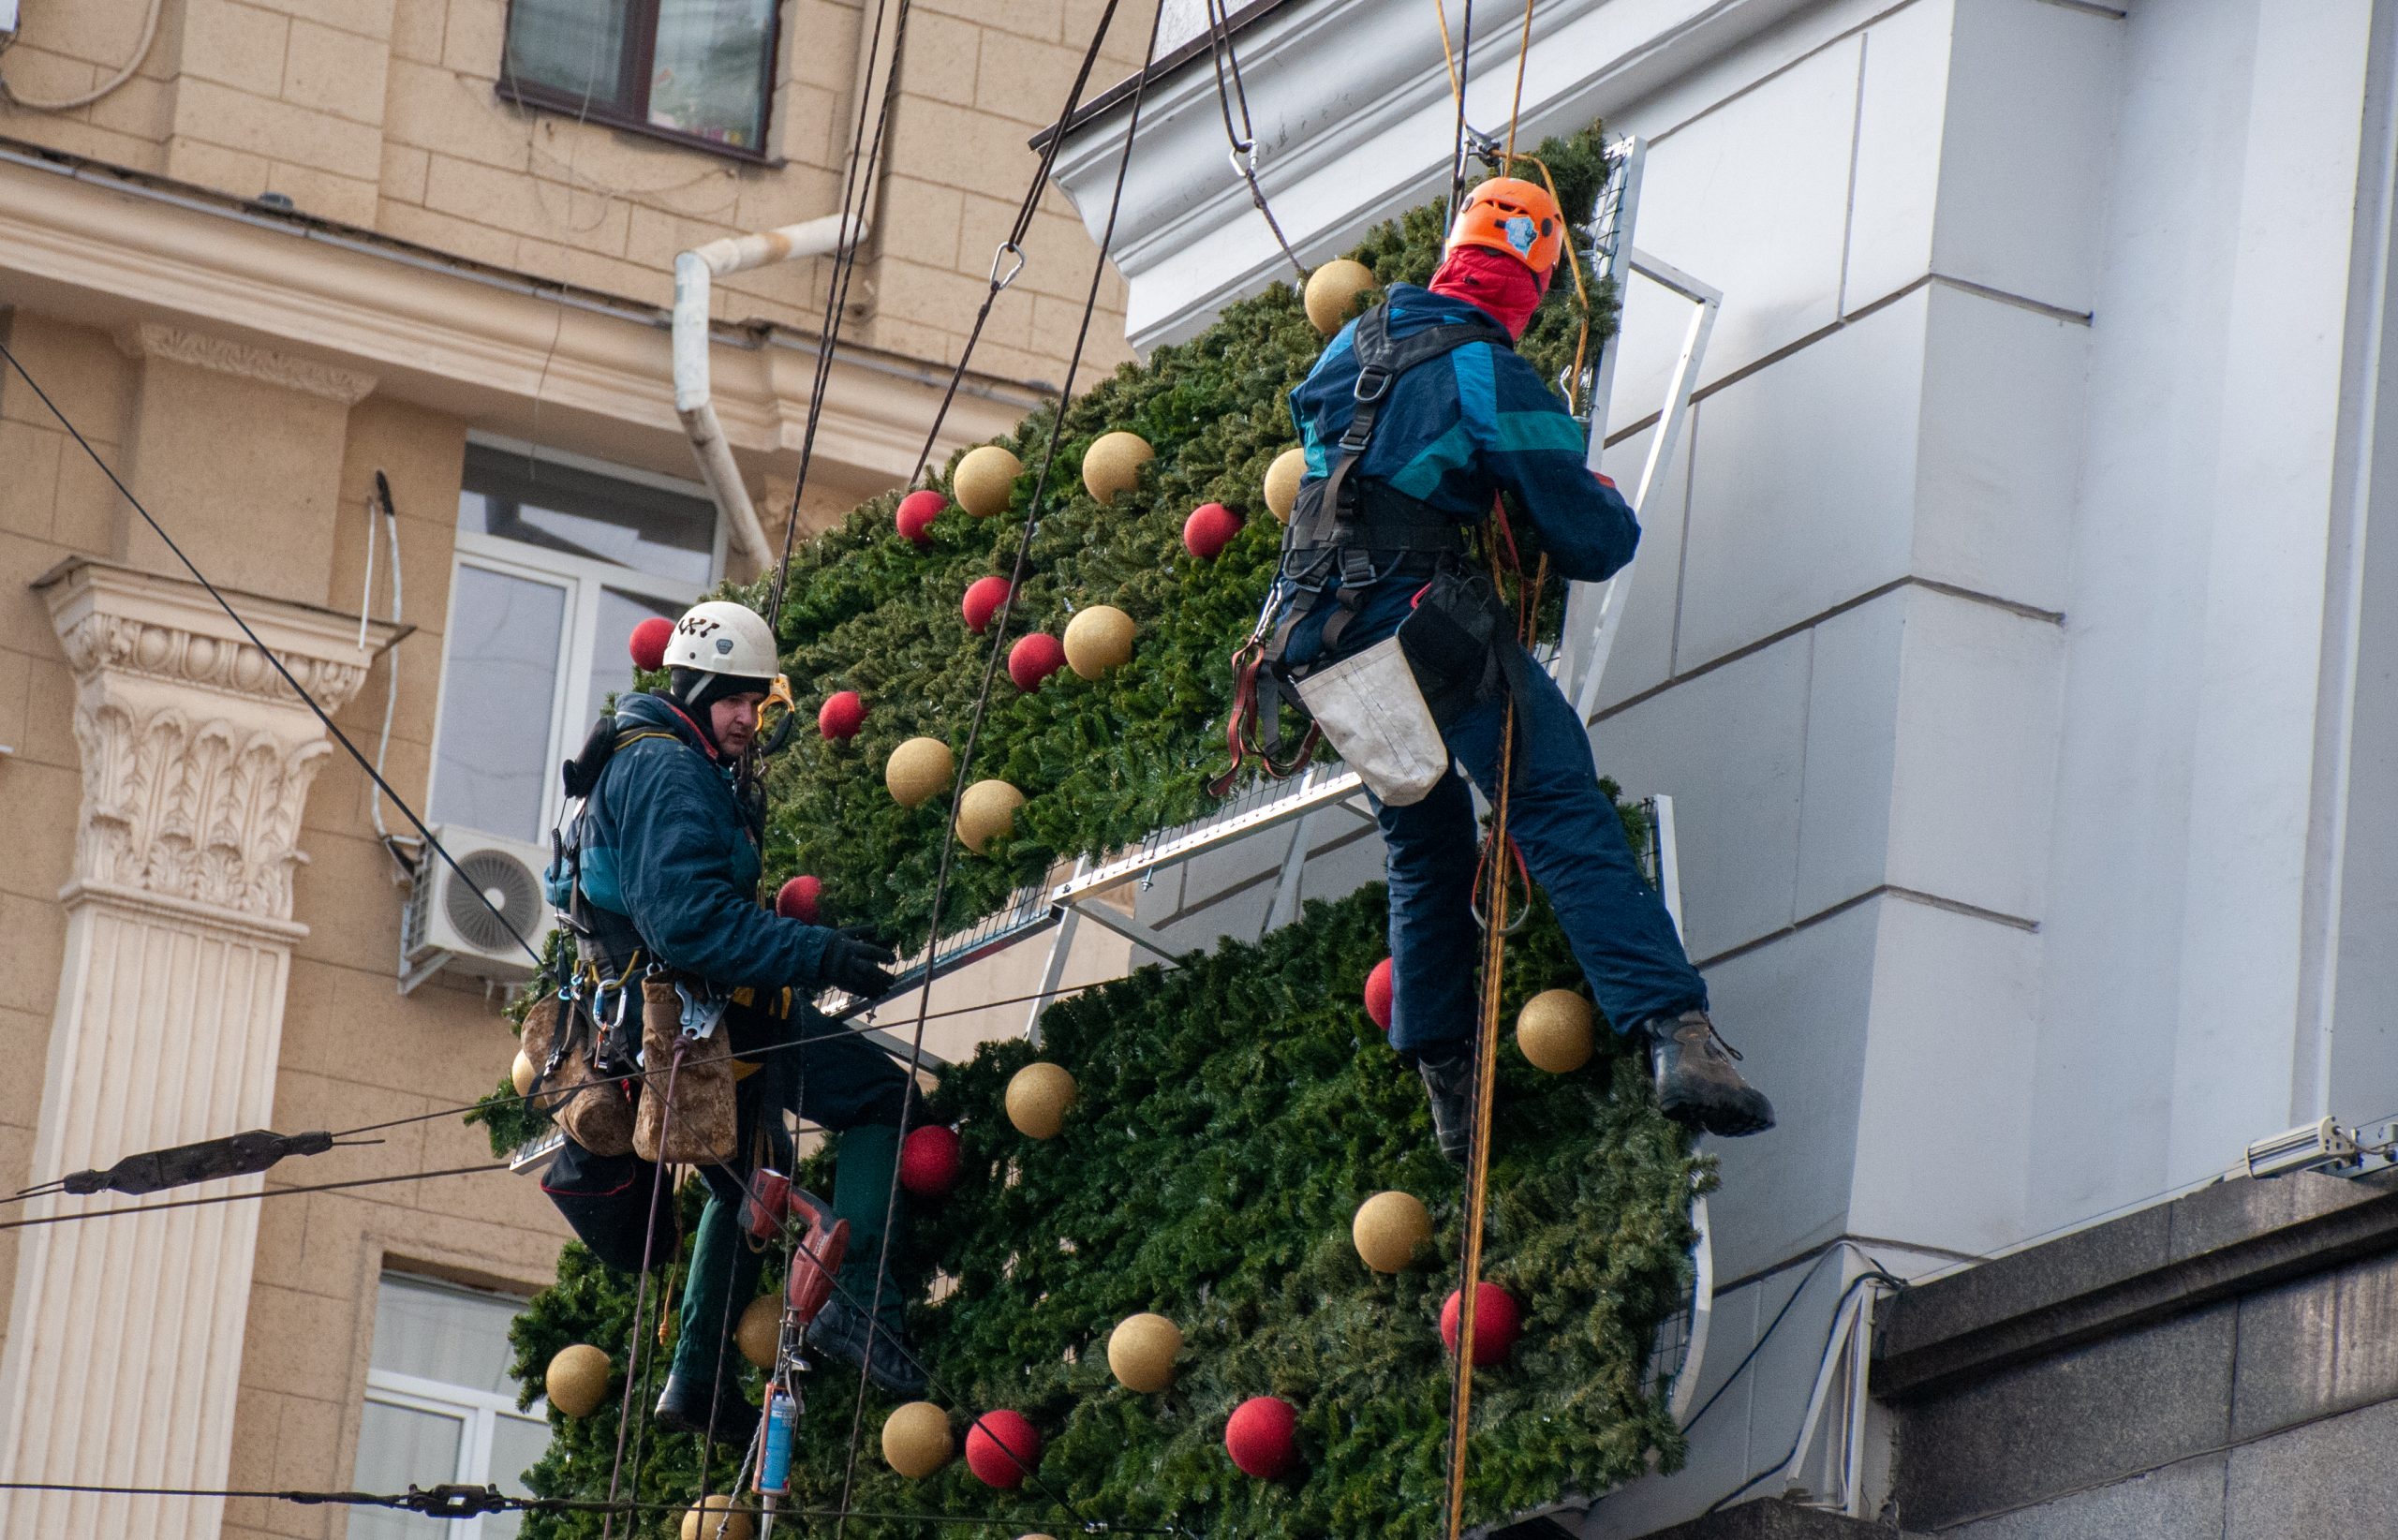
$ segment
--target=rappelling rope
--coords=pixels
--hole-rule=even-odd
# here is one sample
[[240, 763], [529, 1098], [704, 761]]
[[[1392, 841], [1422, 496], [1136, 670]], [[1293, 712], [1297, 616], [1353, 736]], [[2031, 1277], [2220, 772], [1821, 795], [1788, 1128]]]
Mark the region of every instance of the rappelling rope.
[[[1104, 276], [1129, 169], [1168, 0], [1158, 0], [1141, 68], [1135, 77], [1124, 140], [1107, 215], [1044, 455], [1019, 535], [1006, 593], [989, 628], [992, 638], [954, 780], [928, 917], [926, 949], [938, 945], [941, 912], [955, 846], [958, 809], [989, 703], [1015, 600], [1022, 590], [1043, 504], [1060, 443]], [[896, 1162], [888, 1186], [858, 1388], [848, 1444], [839, 1507], [847, 1508], [853, 1489], [869, 1364], [875, 1343], [899, 1194], [898, 1166]], [[910, 1064], [910, 1093], [920, 1070], [931, 991], [927, 986], [919, 998]], [[903, 1143], [915, 1098], [903, 1102], [899, 1132]], [[1096, 29], [1103, 36], [1114, 13], [1117, 0], [1111, 0]], [[836, 1538], [845, 1531], [845, 1520], [836, 1525]], [[1062, 120], [1055, 131], [1061, 137], [1066, 126]]]
[[[645, 1319], [656, 1234], [655, 1217], [668, 1164], [662, 1158], [656, 1163], [644, 1231], [642, 1270], [638, 1284], [622, 1401], [606, 1500], [612, 1504], [616, 1502], [626, 1450], [627, 1434], [636, 1398], [644, 1323]], [[659, 1120], [659, 1153], [663, 1158], [671, 1132], [676, 1074], [683, 1060], [683, 1041], [679, 1037], [671, 1062]], [[603, 1520], [602, 1540], [610, 1540], [615, 1513], [610, 1511]], [[638, 1498], [638, 1467], [633, 1498]]]

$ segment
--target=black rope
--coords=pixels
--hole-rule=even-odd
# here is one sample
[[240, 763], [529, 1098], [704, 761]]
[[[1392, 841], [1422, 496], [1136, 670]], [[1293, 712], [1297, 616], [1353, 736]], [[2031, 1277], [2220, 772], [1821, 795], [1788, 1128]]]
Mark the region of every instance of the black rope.
[[1445, 215], [1445, 224], [1454, 225], [1463, 197], [1471, 140], [1466, 114], [1473, 27], [1473, 0], [1464, 0], [1463, 12], [1456, 67], [1456, 120], [1451, 186]]
[[124, 1206], [0, 1222], [0, 1233], [72, 1222], [155, 1212], [281, 1196], [357, 1189], [393, 1183], [508, 1170], [504, 1163], [486, 1163], [323, 1183], [264, 1187], [253, 1192], [226, 1193], [142, 1205]]
[[1026, 240], [1069, 124], [1075, 115], [1118, 1], [1107, 0], [1058, 118], [1043, 137], [1040, 159], [1008, 235], [995, 249], [986, 289], [907, 484], [914, 485], [921, 480], [998, 296], [1019, 276], [1027, 259], [1021, 244]]
[[188, 572], [199, 583], [337, 742], [363, 770], [373, 783], [401, 811], [436, 853], [539, 966], [542, 956], [475, 881], [470, 880], [416, 811], [392, 787], [382, 774], [321, 705], [145, 507], [7, 347], [0, 341], [0, 356], [20, 376], [79, 446]]
[[[1047, 490], [1105, 274], [1150, 72], [1146, 66], [1136, 77], [1115, 184], [1077, 331], [1040, 467], [1020, 532], [1006, 593], [992, 622], [984, 669], [955, 773], [928, 918], [927, 948], [937, 944], [955, 849], [958, 809], [986, 715], [1016, 596], [1021, 592]], [[886, 1197], [886, 1211], [862, 1358], [871, 1363], [898, 1200], [898, 1170], [895, 1164]], [[862, 1427], [866, 1376], [862, 1372], [853, 1412], [840, 1500], [846, 1508], [852, 1491]], [[920, 1074], [929, 991], [920, 1000], [910, 1053], [910, 1080]], [[1144, 59], [1154, 58], [1168, 0], [1158, 0]], [[900, 1133], [904, 1142], [911, 1100], [901, 1111]], [[1115, 7], [1112, 0], [1098, 27], [1102, 35]]]
[[[642, 1271], [638, 1282], [626, 1374], [626, 1387], [622, 1400], [608, 1489], [608, 1501], [614, 1503], [626, 1451], [627, 1429], [635, 1402], [637, 1375], [640, 1365], [657, 1229], [655, 1220], [667, 1165], [664, 1157], [673, 1119], [675, 1074], [683, 1062], [680, 1042], [672, 1057], [659, 1121], [659, 1159], [655, 1165], [644, 1235]], [[613, 1533], [613, 1512], [603, 1520], [602, 1540]], [[646, 1384], [639, 1386], [639, 1397], [646, 1411]], [[638, 1497], [638, 1468], [637, 1464], [634, 1497]]]
[[[1235, 171], [1245, 183], [1253, 204], [1304, 287], [1309, 272], [1290, 244], [1265, 195], [1257, 176], [1255, 134], [1230, 25], [1227, 0], [1205, 0], [1217, 96], [1230, 151], [1229, 158]], [[1234, 126], [1233, 111], [1236, 101], [1240, 118], [1238, 128]]]
[[871, 99], [881, 40], [881, 22], [890, 0], [877, 0], [874, 35], [861, 76], [861, 96], [853, 126], [852, 143], [844, 183], [839, 234], [844, 244], [836, 247], [833, 272], [828, 282], [825, 316], [780, 555], [770, 583], [767, 622], [777, 632], [801, 503], [812, 465], [813, 452], [844, 318], [850, 287], [866, 234], [857, 229], [857, 200], [872, 197], [875, 171], [898, 85], [899, 67], [910, 0], [900, 0], [892, 29], [892, 53], [884, 71], [884, 88], [877, 110], [870, 147], [866, 141], [867, 101]]

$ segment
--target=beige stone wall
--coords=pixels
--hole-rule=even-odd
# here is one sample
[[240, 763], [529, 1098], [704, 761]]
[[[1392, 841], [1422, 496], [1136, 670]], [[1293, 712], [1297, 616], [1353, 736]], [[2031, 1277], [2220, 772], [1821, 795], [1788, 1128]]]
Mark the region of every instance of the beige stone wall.
[[[836, 210], [856, 103], [860, 7], [833, 0], [782, 0], [781, 66], [770, 131], [775, 161], [761, 165], [502, 101], [496, 93], [507, 0], [165, 0], [160, 30], [135, 79], [90, 107], [52, 114], [0, 105], [0, 133], [241, 196], [282, 192], [303, 213], [509, 270], [651, 304], [667, 303], [674, 254], [714, 237], [809, 218]], [[1097, 0], [921, 0], [911, 10], [880, 210], [884, 223], [852, 288], [852, 336], [862, 343], [935, 363], [955, 363], [991, 262], [1037, 162], [1026, 140], [1054, 117], [1103, 6]], [[1026, 382], [1060, 379], [1093, 260], [1090, 241], [1061, 197], [1048, 191], [1035, 221], [1023, 276], [999, 302], [975, 358], [982, 370]], [[15, 90], [51, 98], [91, 88], [132, 53], [147, 0], [25, 0], [22, 35], [0, 65]], [[717, 315], [821, 331], [828, 264], [819, 259], [738, 275], [717, 289]], [[1093, 92], [1132, 70], [1147, 38], [1144, 7], [1121, 7], [1092, 78]], [[1103, 284], [1087, 378], [1101, 378], [1125, 357], [1122, 284], [1111, 272]]]

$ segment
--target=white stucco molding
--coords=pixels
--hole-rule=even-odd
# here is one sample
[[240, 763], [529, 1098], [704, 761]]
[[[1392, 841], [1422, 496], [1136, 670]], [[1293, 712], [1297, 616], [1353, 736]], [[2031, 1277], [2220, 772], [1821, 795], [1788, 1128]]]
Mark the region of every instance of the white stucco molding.
[[268, 348], [151, 321], [141, 321], [122, 329], [116, 338], [119, 348], [130, 357], [158, 357], [197, 367], [259, 381], [348, 407], [365, 398], [377, 385], [376, 376]]
[[[1385, 0], [1302, 0], [1276, 10], [1239, 34], [1238, 55], [1259, 143], [1260, 181], [1293, 246], [1310, 262], [1333, 254], [1396, 212], [1445, 193], [1456, 117], [1438, 36], [1426, 7], [1394, 7]], [[1128, 332], [1136, 348], [1177, 340], [1201, 329], [1228, 303], [1291, 274], [1241, 183], [1229, 170], [1213, 71], [1205, 53], [1147, 88], [1140, 143], [1131, 161], [1113, 255], [1129, 286]], [[1518, 143], [1586, 126], [1811, 4], [1811, 0], [1550, 0], [1534, 10]], [[1121, 101], [1070, 133], [1054, 173], [1095, 235], [1104, 225], [1130, 108]], [[1518, 11], [1478, 29], [1468, 84], [1468, 121], [1485, 132], [1504, 130], [1521, 28]]]
[[[79, 558], [37, 579], [78, 686], [74, 720], [83, 780], [74, 879], [63, 897], [126, 900], [285, 940], [305, 932], [290, 923], [292, 869], [306, 857], [296, 845], [306, 792], [330, 748], [326, 729], [202, 588], [193, 582]], [[258, 634], [328, 712], [337, 711], [361, 688], [377, 655], [402, 632], [390, 624], [370, 624], [367, 649], [359, 648], [356, 618], [285, 601], [243, 595], [235, 600]]]

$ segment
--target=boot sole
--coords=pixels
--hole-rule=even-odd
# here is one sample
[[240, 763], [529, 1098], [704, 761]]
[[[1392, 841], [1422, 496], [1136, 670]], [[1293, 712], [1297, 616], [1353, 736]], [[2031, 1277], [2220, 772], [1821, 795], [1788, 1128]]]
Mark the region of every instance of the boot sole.
[[1744, 1137], [1766, 1132], [1776, 1126], [1776, 1120], [1769, 1112], [1761, 1118], [1733, 1114], [1727, 1109], [1711, 1106], [1701, 1101], [1680, 1098], [1660, 1098], [1660, 1111], [1670, 1119], [1695, 1130], [1722, 1137]]

